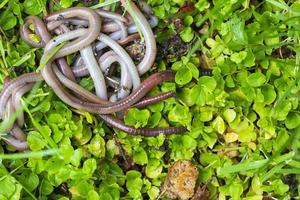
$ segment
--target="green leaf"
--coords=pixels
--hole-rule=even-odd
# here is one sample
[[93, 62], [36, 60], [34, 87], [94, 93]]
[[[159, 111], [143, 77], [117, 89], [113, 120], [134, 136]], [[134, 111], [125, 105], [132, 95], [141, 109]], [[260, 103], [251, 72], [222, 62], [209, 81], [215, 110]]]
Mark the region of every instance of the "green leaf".
[[207, 76], [203, 76], [199, 78], [198, 84], [204, 89], [209, 92], [213, 92], [217, 85], [217, 84], [216, 80], [212, 77]]
[[91, 177], [94, 172], [95, 171], [97, 167], [97, 163], [95, 159], [91, 158], [89, 159], [87, 159], [83, 164], [83, 166], [82, 171], [87, 175]]
[[27, 190], [32, 191], [38, 187], [39, 183], [39, 178], [35, 173], [27, 171], [26, 171], [20, 175], [18, 179], [22, 185], [24, 185], [25, 186]]
[[159, 188], [154, 186], [153, 186], [147, 191], [147, 195], [148, 194], [150, 199], [152, 200], [157, 199], [158, 195], [159, 197], [160, 192]]
[[88, 193], [87, 198], [87, 200], [100, 200], [99, 194], [95, 191], [94, 190], [90, 190]]
[[285, 123], [285, 124], [288, 129], [293, 129], [300, 125], [300, 115], [296, 113], [292, 112], [290, 112], [287, 116]]
[[186, 27], [179, 33], [180, 35], [180, 36], [184, 42], [190, 42], [194, 37], [194, 32], [192, 28], [190, 27]]
[[105, 149], [105, 142], [103, 138], [99, 135], [95, 135], [88, 145], [87, 146], [90, 153], [99, 158], [103, 158], [105, 155], [106, 150]]
[[218, 116], [212, 123], [213, 128], [218, 132], [218, 133], [223, 134], [226, 128], [224, 121], [222, 117]]
[[197, 4], [196, 2], [195, 6], [200, 12], [204, 11], [204, 10], [209, 8], [210, 6], [210, 4], [206, 1], [208, 0], [203, 0], [201, 1], [197, 1]]
[[33, 151], [37, 151], [41, 150], [47, 145], [43, 139], [44, 138], [40, 135], [41, 134], [35, 131], [30, 131], [28, 134], [27, 138], [28, 144], [31, 150]]
[[186, 65], [189, 70], [191, 71], [193, 78], [198, 79], [199, 75], [199, 70], [198, 69], [193, 63], [189, 62], [186, 64]]
[[69, 163], [70, 162], [72, 157], [74, 153], [74, 150], [72, 146], [68, 144], [68, 146], [66, 143], [64, 146], [63, 144], [59, 150], [60, 154], [64, 160], [65, 163]]
[[230, 32], [232, 35], [232, 39], [228, 45], [230, 49], [239, 51], [240, 50], [248, 43], [248, 39], [247, 35], [245, 31], [245, 21], [235, 14], [229, 22], [230, 28]]
[[133, 155], [133, 159], [135, 162], [136, 163], [140, 165], [143, 165], [148, 163], [148, 157], [146, 152], [142, 147], [138, 147], [138, 148], [134, 150]]
[[180, 85], [184, 85], [188, 83], [192, 80], [193, 75], [191, 71], [188, 69], [190, 68], [182, 67], [176, 72], [175, 78], [175, 82]]
[[2, 18], [1, 17], [1, 21], [0, 25], [3, 30], [9, 30], [15, 27], [17, 23], [17, 18], [12, 14], [14, 13], [10, 12]]
[[187, 16], [184, 18], [184, 22], [185, 26], [189, 26], [192, 25], [193, 21], [193, 17], [191, 16]]
[[42, 180], [41, 184], [40, 188], [41, 186], [41, 191], [43, 195], [48, 195], [52, 193], [54, 189], [54, 188], [48, 180]]
[[62, 8], [68, 8], [72, 6], [73, 2], [78, 1], [76, 0], [60, 0], [59, 4], [60, 4]]
[[266, 77], [260, 72], [255, 72], [257, 73], [250, 74], [248, 77], [247, 81], [250, 86], [254, 87], [258, 87], [264, 85], [265, 81], [266, 81]]
[[140, 191], [143, 185], [143, 182], [141, 178], [142, 177], [140, 172], [133, 170], [131, 170], [126, 173], [126, 186], [129, 192], [130, 191]]
[[223, 114], [223, 115], [225, 119], [228, 123], [232, 122], [236, 117], [236, 112], [232, 109], [228, 109], [224, 111]]
[[202, 87], [202, 86], [198, 84], [199, 85], [194, 86], [191, 90], [191, 104], [196, 104], [201, 106], [205, 105], [206, 101], [206, 96], [205, 92]]
[[170, 111], [168, 115], [169, 120], [173, 122], [177, 122], [181, 124], [186, 126], [190, 126], [191, 118], [192, 117], [191, 113], [190, 113], [188, 108], [179, 104], [175, 104], [177, 105], [171, 110]]
[[268, 105], [274, 102], [276, 98], [276, 94], [275, 90], [273, 86], [269, 84], [266, 84], [261, 87], [261, 91], [264, 96], [264, 103]]
[[39, 0], [25, 0], [23, 4], [24, 8], [24, 12], [29, 15], [37, 15], [41, 13], [42, 11], [42, 5], [41, 5]]
[[130, 109], [129, 109], [127, 114], [124, 119], [126, 124], [129, 125], [135, 126], [135, 128], [143, 127], [147, 125], [150, 114], [149, 110], [146, 109], [140, 110], [136, 108], [132, 108]]
[[160, 161], [157, 159], [150, 159], [148, 164], [147, 165], [145, 170], [146, 176], [152, 179], [158, 178], [161, 173], [163, 169], [163, 168]]
[[238, 64], [240, 64], [247, 56], [247, 52], [245, 51], [241, 51], [237, 53], [233, 53], [230, 58], [231, 60], [232, 61]]

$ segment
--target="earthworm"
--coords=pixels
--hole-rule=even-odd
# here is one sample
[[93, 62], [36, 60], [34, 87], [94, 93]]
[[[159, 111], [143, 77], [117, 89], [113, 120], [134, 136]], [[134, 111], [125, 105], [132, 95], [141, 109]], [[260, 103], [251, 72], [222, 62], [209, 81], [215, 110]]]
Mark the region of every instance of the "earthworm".
[[115, 21], [115, 22], [120, 28], [120, 30], [122, 34], [121, 35], [121, 39], [125, 39], [128, 35], [127, 28], [124, 24], [124, 23], [119, 21]]
[[138, 27], [140, 27], [142, 33], [145, 41], [145, 45], [146, 49], [145, 54], [142, 61], [137, 66], [139, 74], [141, 75], [148, 71], [150, 69], [154, 62], [156, 57], [156, 53], [157, 51], [155, 38], [150, 25], [149, 25], [147, 20], [141, 12], [137, 7], [132, 1], [128, 1], [126, 2], [122, 0], [121, 1], [124, 7], [125, 6], [124, 4], [128, 3], [135, 15], [136, 22]]
[[130, 35], [123, 39], [120, 39], [118, 42], [121, 46], [125, 45], [130, 42], [131, 42], [140, 38], [140, 35], [137, 33]]
[[[34, 85], [34, 83], [30, 83], [22, 86], [14, 91], [13, 90], [12, 97], [12, 102], [14, 110], [15, 111], [19, 110], [21, 107], [21, 103], [20, 101], [22, 96], [26, 93], [31, 90]], [[18, 117], [18, 124], [19, 126], [23, 126], [24, 122], [24, 115], [22, 111]]]
[[128, 20], [124, 17], [121, 15], [117, 13], [114, 13], [100, 9], [96, 9], [95, 11], [100, 17], [107, 18], [114, 20], [120, 21], [124, 23], [128, 23]]
[[80, 38], [84, 36], [89, 31], [86, 29], [78, 29], [71, 31], [57, 36], [49, 41], [46, 46], [45, 48], [45, 52], [50, 50], [62, 43], [66, 41], [72, 40], [76, 38]]
[[[25, 42], [34, 47], [44, 47], [51, 38], [51, 37], [44, 24], [43, 21], [39, 18], [35, 16], [28, 16], [30, 17], [26, 17], [25, 22], [23, 26], [21, 26], [20, 33], [21, 37]], [[34, 41], [30, 39], [30, 34], [31, 36], [32, 32], [29, 28], [30, 23], [31, 24], [33, 24], [35, 33], [40, 37], [41, 41], [37, 42]]]
[[108, 36], [104, 34], [100, 34], [98, 38], [98, 39], [107, 45], [112, 49], [113, 49], [115, 53], [123, 59], [126, 64], [128, 70], [133, 84], [133, 89], [136, 89], [140, 84], [140, 80], [138, 72], [136, 67], [130, 56], [128, 54], [119, 44]]
[[[93, 54], [92, 48], [88, 46], [80, 50], [81, 56], [84, 62], [87, 67], [90, 74], [95, 84], [96, 92], [97, 96], [98, 96], [103, 99], [107, 99], [106, 86], [104, 78], [99, 66], [98, 65]], [[66, 41], [71, 40], [77, 37], [82, 37], [80, 36], [84, 35], [87, 30], [85, 29], [76, 29], [78, 30], [71, 31], [58, 36], [53, 39], [49, 41], [45, 48], [45, 51], [52, 49], [59, 44]]]
[[132, 107], [139, 108], [143, 108], [149, 105], [151, 105], [159, 102], [169, 98], [175, 96], [176, 93], [173, 91], [168, 91], [170, 92], [166, 92], [155, 96], [147, 97], [144, 98], [140, 101], [132, 106]]
[[26, 141], [20, 141], [15, 138], [11, 136], [10, 136], [6, 138], [5, 137], [5, 142], [13, 147], [17, 150], [19, 151], [23, 151], [28, 150], [28, 145]]
[[87, 27], [89, 25], [88, 21], [87, 21], [83, 19], [71, 18], [73, 19], [67, 19], [56, 21], [49, 21], [47, 24], [47, 28], [49, 31], [53, 31], [54, 30], [63, 24], [70, 24], [78, 26]]
[[15, 124], [10, 132], [10, 136], [11, 135], [15, 138], [20, 141], [26, 141], [26, 136], [20, 127], [16, 125]]
[[135, 128], [131, 126], [126, 125], [120, 120], [112, 115], [104, 114], [99, 114], [100, 119], [101, 119], [110, 126], [118, 129], [127, 133], [131, 135], [140, 135], [148, 137], [153, 136], [158, 136], [159, 134], [163, 134], [167, 135], [171, 134], [182, 133], [187, 131], [187, 129], [183, 127], [178, 127], [158, 128]]
[[30, 72], [32, 73], [27, 73], [20, 76], [15, 79], [11, 80], [8, 84], [7, 82], [6, 88], [5, 86], [0, 94], [0, 117], [2, 118], [4, 117], [3, 112], [5, 109], [6, 104], [8, 100], [12, 94], [16, 87], [17, 88], [28, 83], [34, 83], [42, 79], [40, 74], [35, 72]]
[[[101, 70], [104, 72], [108, 72], [108, 71], [110, 67], [114, 62], [118, 62], [120, 64], [121, 68], [121, 77], [120, 86], [116, 94], [113, 95], [116, 95], [116, 100], [126, 97], [130, 92], [131, 87], [132, 89], [132, 83], [131, 78], [128, 71], [126, 64], [120, 57], [113, 52], [111, 51], [109, 51], [101, 56], [99, 59], [99, 63], [101, 63]], [[108, 54], [109, 54], [109, 56], [105, 56]]]
[[112, 22], [108, 22], [103, 24], [101, 31], [101, 32], [106, 33], [110, 33], [112, 32], [119, 31], [121, 27], [117, 22], [121, 23], [124, 28], [125, 28], [127, 34], [127, 28], [124, 24], [123, 22], [118, 21], [114, 21]]
[[79, 7], [74, 7], [76, 8], [71, 8], [52, 14], [48, 15], [45, 19], [47, 21], [57, 21], [74, 17], [80, 17], [80, 16], [88, 20], [89, 24], [89, 26], [85, 34], [71, 42], [62, 47], [57, 53], [54, 57], [55, 58], [59, 58], [73, 53], [80, 50], [89, 45], [97, 38], [100, 32], [101, 26], [101, 21], [99, 17], [94, 11], [89, 8]]
[[89, 73], [89, 72], [86, 66], [83, 61], [82, 57], [81, 56], [77, 56], [77, 57], [73, 64], [72, 65], [72, 70], [75, 76], [78, 77], [83, 77], [88, 75]]
[[[51, 87], [59, 98], [67, 104], [75, 108], [93, 113], [103, 114], [107, 114], [123, 110], [128, 107], [129, 107], [137, 102], [148, 92], [154, 87], [164, 81], [174, 80], [175, 73], [171, 71], [166, 71], [154, 74], [144, 80], [143, 83], [128, 96], [118, 102], [110, 103], [106, 105], [101, 105], [93, 103], [85, 102], [81, 101], [67, 92], [57, 78], [54, 73], [51, 66], [51, 62], [48, 62], [42, 70], [42, 75], [47, 84]], [[42, 58], [42, 62], [47, 55], [46, 51]]]
[[92, 93], [85, 89], [81, 87], [81, 86], [74, 82], [70, 80], [66, 77], [58, 70], [57, 66], [54, 65], [53, 68], [53, 70], [55, 74], [61, 83], [68, 88], [81, 96], [82, 96], [89, 100], [90, 102], [95, 103], [104, 104], [109, 103], [105, 100], [103, 100], [98, 97]]
[[[122, 35], [122, 31], [120, 30], [115, 32], [114, 32], [109, 35], [110, 38], [116, 41], [120, 40]], [[131, 24], [133, 25], [128, 26], [127, 30], [128, 34], [133, 34], [138, 32], [138, 29], [136, 25], [135, 24]], [[102, 49], [106, 47], [107, 45], [106, 46], [103, 42], [99, 41], [100, 42], [96, 42], [95, 47], [94, 47], [97, 51]], [[151, 17], [149, 23], [151, 27], [155, 27], [157, 25], [158, 21], [156, 17], [152, 17], [152, 19]]]
[[114, 102], [109, 104], [104, 107], [98, 108], [96, 113], [101, 114], [107, 114], [115, 112], [121, 111], [133, 105], [139, 101], [141, 99], [153, 88], [159, 84], [165, 81], [170, 81], [174, 80], [175, 74], [173, 71], [164, 71], [157, 73], [153, 74], [144, 80], [143, 81], [141, 85], [128, 96], [124, 98], [117, 102]]
[[[87, 67], [85, 66], [81, 57], [82, 56], [78, 56], [78, 57], [73, 64], [72, 70], [76, 78], [77, 77], [81, 77], [85, 76], [89, 74], [88, 71]], [[125, 38], [118, 41], [119, 44], [121, 45], [125, 45], [130, 42], [131, 42], [140, 38], [140, 35], [137, 33], [130, 35]], [[106, 46], [105, 44], [101, 42], [102, 43], [104, 47], [103, 48]], [[97, 54], [99, 52], [98, 50]]]
[[[46, 27], [43, 21], [39, 18], [35, 16], [30, 16], [25, 19], [25, 23], [22, 27], [21, 25], [20, 34], [22, 39], [31, 46], [40, 48], [41, 47], [45, 47], [48, 42], [50, 41], [51, 37], [51, 36]], [[74, 80], [75, 80], [75, 78], [73, 73], [64, 58], [61, 58], [57, 60], [59, 66], [64, 75], [66, 75], [69, 79]], [[32, 41], [30, 38], [30, 34], [32, 34], [32, 32], [29, 28], [29, 24], [34, 24], [34, 30], [36, 34], [40, 37], [41, 41], [37, 42]]]
[[93, 49], [92, 51], [91, 45], [80, 50], [81, 57], [82, 57], [84, 62], [87, 67], [91, 77], [93, 79], [96, 92], [96, 95], [102, 99], [107, 99], [107, 91], [104, 77], [100, 68], [93, 54]]

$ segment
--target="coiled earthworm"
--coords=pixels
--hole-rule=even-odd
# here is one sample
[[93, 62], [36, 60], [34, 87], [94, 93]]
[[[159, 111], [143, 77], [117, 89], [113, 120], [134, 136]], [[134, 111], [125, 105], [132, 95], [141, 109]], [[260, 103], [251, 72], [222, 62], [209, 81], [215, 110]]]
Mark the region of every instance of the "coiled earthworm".
[[[89, 46], [86, 47], [80, 50], [81, 56], [82, 57], [84, 62], [87, 67], [90, 74], [95, 84], [96, 92], [97, 96], [98, 96], [103, 99], [107, 99], [106, 86], [104, 78], [99, 66], [98, 65], [93, 54], [92, 48]], [[49, 41], [45, 48], [45, 51], [49, 51], [49, 50], [54, 48], [55, 47], [59, 44], [66, 41], [71, 40], [75, 38], [80, 37], [85, 34], [87, 30], [85, 29], [76, 29], [78, 30], [71, 31], [58, 36]]]
[[40, 74], [35, 72], [31, 72], [31, 73], [24, 74], [20, 76], [15, 79], [11, 80], [2, 91], [0, 94], [0, 117], [4, 118], [3, 114], [4, 114], [3, 112], [5, 109], [6, 104], [8, 100], [12, 94], [16, 87], [17, 88], [28, 83], [34, 83], [43, 79], [40, 78], [42, 78]]
[[[77, 77], [81, 77], [85, 76], [89, 74], [88, 71], [87, 67], [85, 66], [81, 57], [82, 56], [78, 56], [74, 63], [73, 64], [72, 70], [76, 78]], [[125, 45], [130, 42], [131, 42], [140, 38], [140, 35], [137, 33], [130, 35], [125, 38], [118, 41], [119, 44], [121, 45]], [[106, 45], [105, 44], [101, 42], [105, 48]], [[99, 54], [100, 51], [96, 52]]]
[[85, 47], [91, 44], [98, 36], [100, 32], [101, 28], [101, 21], [98, 15], [92, 10], [88, 8], [80, 7], [74, 7], [76, 8], [71, 8], [67, 10], [65, 10], [49, 15], [45, 18], [46, 21], [50, 21], [57, 20], [57, 21], [74, 17], [78, 17], [80, 16], [88, 20], [89, 24], [89, 26], [85, 34], [71, 42], [62, 47], [57, 53], [54, 57], [55, 58], [59, 58], [73, 53], [80, 50]]
[[[21, 37], [25, 42], [34, 47], [39, 47], [37, 48], [44, 47], [50, 41], [51, 37], [51, 36], [46, 27], [43, 21], [39, 18], [35, 16], [30, 16], [25, 19], [25, 23], [22, 27], [21, 25], [20, 33]], [[74, 74], [73, 73], [64, 58], [61, 58], [57, 60], [59, 66], [64, 75], [66, 75], [69, 79], [74, 80], [75, 80]], [[40, 37], [41, 41], [37, 42], [32, 41], [30, 37], [32, 33], [32, 32], [29, 28], [29, 24], [34, 24], [34, 30], [36, 34]]]
[[126, 64], [128, 70], [133, 84], [133, 89], [136, 89], [140, 84], [140, 80], [138, 72], [136, 67], [130, 56], [128, 54], [119, 44], [108, 36], [104, 34], [100, 34], [98, 38], [98, 39], [107, 45], [112, 49], [114, 50], [116, 54], [122, 58]]
[[70, 80], [66, 77], [58, 70], [57, 66], [53, 65], [53, 70], [55, 74], [59, 80], [63, 85], [77, 94], [83, 97], [93, 103], [104, 104], [108, 103], [107, 102], [106, 100], [103, 100], [98, 97], [92, 93], [85, 89], [81, 87], [81, 86], [74, 82]]
[[[129, 95], [130, 91], [130, 90], [132, 87], [132, 83], [131, 78], [128, 72], [128, 69], [125, 62], [117, 55], [114, 52], [110, 51], [102, 55], [99, 59], [99, 63], [101, 63], [101, 70], [104, 72], [108, 72], [108, 71], [110, 67], [114, 62], [118, 62], [120, 64], [121, 68], [121, 78], [120, 85], [116, 94], [112, 94], [116, 96], [116, 100], [122, 99], [123, 98]], [[109, 56], [105, 56], [108, 54], [110, 54]]]
[[[137, 102], [148, 92], [154, 87], [164, 81], [174, 80], [174, 72], [166, 71], [159, 73], [154, 74], [144, 80], [142, 84], [128, 96], [118, 102], [112, 103], [105, 105], [101, 105], [93, 103], [84, 102], [68, 93], [64, 88], [55, 75], [53, 71], [51, 66], [51, 62], [48, 62], [42, 70], [42, 75], [44, 79], [47, 83], [54, 91], [60, 99], [69, 105], [73, 107], [81, 110], [85, 110], [92, 113], [107, 114], [123, 110], [129, 107]], [[46, 51], [41, 60], [43, 61], [45, 56], [48, 56]]]
[[[51, 38], [51, 37], [44, 24], [42, 20], [39, 18], [35, 16], [30, 16], [25, 19], [25, 22], [23, 26], [21, 26], [20, 33], [21, 36], [24, 41], [30, 45], [36, 47], [44, 47]], [[34, 30], [38, 36], [39, 36], [41, 41], [37, 42], [34, 41], [30, 39], [30, 35], [33, 34], [29, 27], [30, 23], [34, 25]]]

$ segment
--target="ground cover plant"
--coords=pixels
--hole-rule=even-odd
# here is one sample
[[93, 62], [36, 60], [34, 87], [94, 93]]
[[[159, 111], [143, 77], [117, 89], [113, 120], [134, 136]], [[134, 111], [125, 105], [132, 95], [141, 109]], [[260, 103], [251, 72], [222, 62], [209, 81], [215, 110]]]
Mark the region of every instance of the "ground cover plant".
[[[26, 124], [24, 128], [31, 152], [19, 153], [5, 144], [4, 123], [0, 127], [0, 199], [158, 199], [168, 199], [168, 193], [163, 186], [164, 180], [170, 178], [168, 171], [175, 161], [188, 160], [197, 168], [197, 181], [194, 199], [298, 199], [300, 195], [299, 177], [300, 171], [299, 149], [300, 127], [299, 97], [300, 83], [299, 62], [300, 56], [299, 39], [300, 1], [267, 0], [263, 1], [247, 0], [189, 0], [147, 0], [154, 13], [159, 19], [158, 27], [154, 29], [159, 51], [152, 73], [166, 69], [176, 70], [175, 83], [168, 82], [152, 90], [152, 94], [174, 90], [177, 96], [143, 109], [131, 108], [125, 116], [125, 123], [137, 127], [165, 127], [170, 124], [184, 126], [189, 130], [184, 134], [152, 137], [132, 136], [107, 126], [94, 115], [76, 110], [62, 103], [44, 82], [36, 88], [34, 93], [23, 98]], [[0, 66], [0, 82], [2, 86], [7, 76], [14, 78], [26, 72], [32, 72], [38, 68], [43, 49], [30, 47], [19, 37], [19, 28], [24, 22], [24, 18], [29, 15], [46, 16], [49, 1], [39, 0], [1, 0], [0, 5]], [[53, 10], [59, 10], [78, 5], [102, 7], [104, 2], [68, 0], [53, 0]], [[212, 69], [212, 76], [200, 76], [202, 69]], [[90, 87], [91, 79], [85, 79], [80, 83], [86, 87]], [[118, 2], [110, 0], [105, 2], [113, 5], [112, 10], [119, 6]]]

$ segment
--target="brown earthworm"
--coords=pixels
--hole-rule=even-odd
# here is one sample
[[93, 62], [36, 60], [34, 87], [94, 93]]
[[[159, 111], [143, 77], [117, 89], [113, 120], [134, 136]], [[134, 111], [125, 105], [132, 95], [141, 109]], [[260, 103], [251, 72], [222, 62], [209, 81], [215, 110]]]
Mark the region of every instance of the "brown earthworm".
[[112, 115], [102, 114], [97, 115], [106, 123], [110, 126], [111, 126], [127, 133], [131, 135], [140, 135], [148, 137], [153, 136], [158, 136], [159, 134], [163, 134], [167, 135], [171, 134], [182, 133], [187, 131], [187, 129], [183, 127], [178, 127], [158, 128], [135, 128], [131, 126], [126, 125], [120, 120]]
[[121, 39], [117, 42], [122, 46], [125, 45], [130, 42], [134, 41], [140, 38], [140, 35], [137, 33], [130, 35], [123, 39]]
[[176, 93], [173, 91], [168, 91], [170, 92], [166, 92], [155, 96], [147, 97], [144, 98], [140, 101], [132, 106], [133, 107], [138, 108], [142, 108], [147, 106], [150, 105], [154, 104], [169, 98], [175, 96]]

